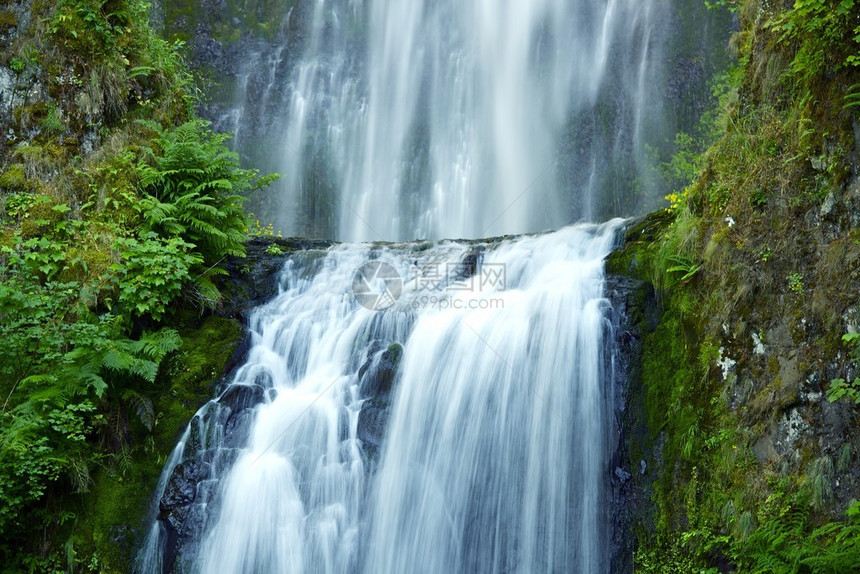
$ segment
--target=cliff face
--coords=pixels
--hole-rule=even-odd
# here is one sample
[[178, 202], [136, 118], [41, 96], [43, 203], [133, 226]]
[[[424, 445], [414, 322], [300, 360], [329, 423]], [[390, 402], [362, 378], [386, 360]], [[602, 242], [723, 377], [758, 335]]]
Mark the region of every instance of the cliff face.
[[651, 442], [631, 445], [657, 472], [653, 495], [657, 507], [654, 532], [642, 530], [637, 560], [643, 572], [708, 567], [724, 570], [795, 571], [802, 566], [815, 571], [851, 571], [860, 565], [856, 499], [860, 498], [860, 411], [855, 403], [857, 366], [854, 339], [842, 337], [858, 330], [858, 233], [860, 188], [855, 100], [858, 75], [853, 59], [859, 48], [853, 34], [860, 8], [846, 1], [837, 9], [826, 3], [783, 4], [748, 1], [735, 4], [744, 26], [732, 41], [740, 56], [717, 126], [721, 138], [698, 160], [702, 170], [694, 182], [673, 197], [673, 206], [630, 229], [627, 245], [610, 259], [610, 268], [647, 278], [658, 287], [664, 312], [657, 330], [645, 339], [642, 371], [644, 404]]
[[[656, 213], [630, 229], [624, 247], [609, 259], [610, 270], [655, 285], [661, 309], [659, 322], [646, 302], [648, 290], [619, 279], [609, 285], [617, 306], [628, 309], [628, 326], [618, 323], [625, 352], [618, 360], [640, 374], [622, 394], [627, 404], [619, 440], [629, 451], [616, 457], [618, 509], [630, 508], [637, 528], [637, 571], [751, 570], [796, 571], [800, 563], [811, 570], [849, 571], [860, 568], [856, 499], [860, 498], [860, 416], [856, 341], [842, 335], [860, 332], [860, 158], [855, 28], [860, 11], [853, 1], [792, 3], [730, 1], [744, 25], [732, 42], [739, 55], [716, 126], [721, 138], [700, 159], [701, 173], [668, 211]], [[105, 21], [115, 27], [109, 45], [87, 44], [55, 22], [55, 3], [23, 0], [0, 3], [0, 119], [5, 127], [0, 144], [0, 246], [9, 246], [17, 232], [27, 240], [49, 235], [59, 224], [80, 214], [91, 199], [104, 213], [76, 245], [87, 269], [98, 270], [115, 261], [110, 241], [128, 231], [109, 227], [117, 221], [133, 229], [135, 212], [123, 203], [133, 186], [122, 156], [146, 143], [134, 119], [183, 122], [190, 106], [173, 70], [157, 68], [158, 53], [143, 48], [156, 37], [136, 27], [128, 14]], [[242, 336], [241, 314], [268, 295], [266, 278], [277, 270], [279, 259], [266, 253], [269, 243], [251, 243], [249, 260], [233, 259], [221, 309], [205, 320], [192, 310], [176, 318], [184, 343], [164, 364], [151, 392], [158, 423], [151, 435], [138, 425], [121, 457], [101, 458], [82, 494], [55, 480], [37, 509], [47, 527], [17, 539], [6, 530], [4, 543], [20, 545], [46, 568], [70, 563], [109, 571], [124, 569], [128, 556], [116, 550], [136, 540], [136, 515], [144, 513], [164, 458], [182, 428], [228, 367]], [[238, 11], [232, 2], [208, 2], [192, 9], [190, 3], [172, 3], [161, 11], [201, 62], [234, 67], [241, 42], [266, 44], [279, 32], [265, 23], [281, 19], [290, 2], [257, 2], [253, 11]], [[678, 63], [676, 103], [700, 112], [702, 99], [682, 100], [705, 70], [692, 58]], [[198, 21], [202, 8], [217, 14], [207, 25]], [[0, 557], [22, 557], [17, 548], [0, 548]], [[633, 546], [623, 535], [625, 520], [619, 520], [618, 544]], [[280, 242], [281, 250], [314, 247]], [[140, 7], [139, 3], [112, 2], [109, 7]], [[2, 392], [16, 399], [10, 382]], [[641, 338], [641, 353], [631, 344]]]

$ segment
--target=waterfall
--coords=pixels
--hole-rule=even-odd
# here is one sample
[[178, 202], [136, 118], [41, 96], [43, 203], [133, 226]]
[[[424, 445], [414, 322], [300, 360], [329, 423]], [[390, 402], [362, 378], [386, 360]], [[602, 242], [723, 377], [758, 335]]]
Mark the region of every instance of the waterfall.
[[[251, 199], [257, 217], [288, 234], [329, 237], [355, 242], [287, 255], [275, 298], [254, 310], [249, 319], [251, 345], [245, 362], [194, 417], [165, 467], [155, 496], [157, 511], [135, 567], [140, 574], [339, 573], [382, 574], [610, 572], [610, 564], [630, 563], [614, 554], [611, 480], [630, 475], [612, 464], [618, 439], [610, 360], [615, 348], [604, 292], [603, 263], [621, 223], [567, 225], [642, 212], [666, 191], [653, 186], [656, 147], [665, 152], [677, 129], [689, 129], [702, 89], [706, 66], [672, 78], [667, 53], [686, 54], [684, 66], [696, 60], [697, 30], [677, 31], [681, 10], [658, 0], [283, 0], [252, 4], [258, 29], [275, 30], [273, 38], [245, 43], [230, 105], [216, 112], [216, 124], [236, 131], [236, 148], [249, 166], [284, 174], [274, 189]], [[278, 5], [280, 28], [259, 21], [272, 4]], [[527, 235], [452, 241], [440, 238], [480, 238], [504, 234]], [[686, 120], [668, 112], [685, 106]]]
[[526, 238], [501, 247], [487, 256], [505, 265], [510, 290], [503, 293], [501, 309], [473, 309], [421, 314], [408, 340], [384, 455], [375, 488], [366, 571], [375, 573], [500, 572], [596, 572], [607, 571], [608, 553], [601, 494], [608, 477], [605, 427], [611, 396], [607, 401], [603, 351], [605, 329], [602, 260], [612, 244], [611, 226], [602, 229], [571, 228], [544, 237]]
[[253, 208], [289, 234], [318, 235], [352, 241], [488, 236], [546, 230], [580, 219], [592, 220], [634, 214], [649, 201], [642, 145], [662, 146], [675, 135], [666, 128], [664, 96], [668, 74], [662, 60], [671, 31], [671, 3], [646, 0], [301, 0], [292, 3], [277, 44], [250, 54], [236, 84], [238, 102], [226, 127], [238, 129], [237, 148], [254, 155], [253, 164], [284, 173], [284, 179]]
[[612, 385], [606, 382], [607, 349], [613, 344], [605, 314], [603, 259], [614, 244], [618, 220], [606, 224], [571, 226], [552, 233], [496, 241], [341, 245], [288, 258], [281, 276], [279, 295], [253, 312], [250, 324], [253, 342], [246, 361], [220, 396], [201, 408], [168, 464], [160, 485], [160, 516], [138, 561], [138, 572], [269, 573], [607, 572], [611, 554], [603, 486], [610, 480], [608, 428], [612, 414]]

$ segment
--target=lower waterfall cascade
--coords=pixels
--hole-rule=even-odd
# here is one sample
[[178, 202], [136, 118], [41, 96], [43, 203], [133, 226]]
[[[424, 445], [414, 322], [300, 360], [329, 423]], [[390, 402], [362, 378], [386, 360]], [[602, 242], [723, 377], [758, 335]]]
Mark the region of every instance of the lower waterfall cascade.
[[156, 494], [158, 514], [136, 564], [137, 572], [268, 573], [609, 572], [611, 519], [607, 503], [613, 426], [612, 335], [604, 289], [603, 258], [613, 249], [622, 220], [597, 225], [579, 224], [550, 233], [484, 241], [399, 244], [340, 244], [323, 251], [300, 252], [285, 259], [278, 296], [254, 310], [249, 319], [251, 345], [245, 361], [219, 395], [198, 411], [166, 464]]

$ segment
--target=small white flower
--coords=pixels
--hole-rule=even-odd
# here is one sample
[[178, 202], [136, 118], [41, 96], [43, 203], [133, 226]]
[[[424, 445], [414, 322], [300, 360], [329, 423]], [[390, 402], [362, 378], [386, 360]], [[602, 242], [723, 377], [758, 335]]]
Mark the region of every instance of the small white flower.
[[732, 217], [728, 216], [725, 219], [725, 220], [728, 224], [729, 227], [732, 227], [735, 223], [734, 219]]

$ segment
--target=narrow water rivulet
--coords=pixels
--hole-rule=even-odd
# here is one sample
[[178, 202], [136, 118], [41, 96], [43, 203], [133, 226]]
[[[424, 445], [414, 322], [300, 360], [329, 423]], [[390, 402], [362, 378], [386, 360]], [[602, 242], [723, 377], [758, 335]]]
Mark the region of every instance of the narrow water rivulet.
[[[608, 571], [611, 549], [606, 501], [612, 392], [606, 372], [612, 339], [605, 313], [603, 259], [613, 246], [620, 221], [599, 225], [576, 225], [556, 232], [479, 244], [444, 242], [434, 245], [343, 245], [286, 258], [279, 296], [252, 312], [252, 348], [222, 395], [201, 409], [167, 466], [159, 494], [160, 514], [137, 564], [140, 571], [221, 573], [584, 572]], [[356, 271], [373, 261], [387, 263], [396, 274], [380, 275], [366, 285], [394, 296], [373, 310], [356, 292]]]

